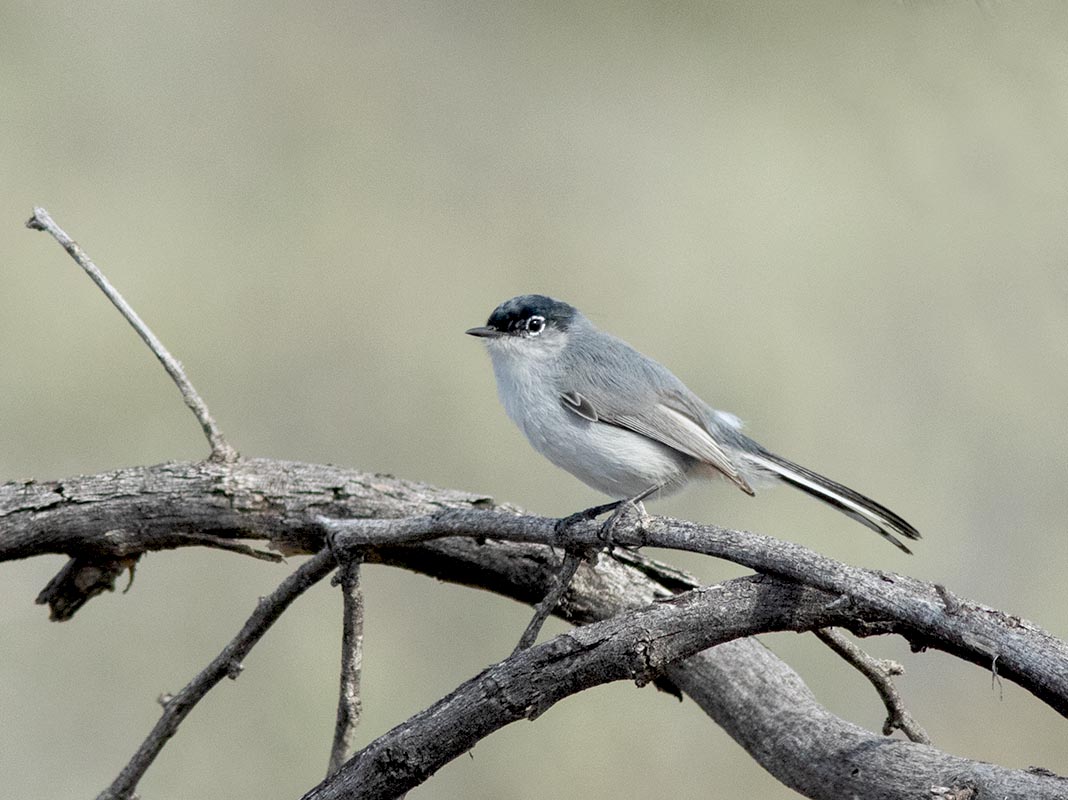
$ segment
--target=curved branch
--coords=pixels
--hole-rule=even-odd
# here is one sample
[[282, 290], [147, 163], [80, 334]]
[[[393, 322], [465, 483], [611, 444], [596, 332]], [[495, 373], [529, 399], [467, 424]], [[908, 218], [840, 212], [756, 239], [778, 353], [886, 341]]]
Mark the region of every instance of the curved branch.
[[864, 798], [868, 800], [891, 800], [1023, 797], [1053, 800], [1068, 797], [1068, 780], [1038, 769], [1016, 770], [950, 755], [928, 745], [880, 736], [838, 717], [824, 708], [794, 671], [754, 638], [731, 641], [667, 669], [669, 677], [775, 778], [809, 798]]
[[[202, 544], [204, 533], [216, 538], [267, 539], [284, 552], [315, 552], [323, 543], [317, 516], [372, 518], [335, 525], [338, 545], [345, 548], [407, 544], [451, 535], [597, 547], [595, 523], [571, 525], [566, 543], [557, 539], [553, 520], [488, 507], [488, 498], [324, 466], [250, 459], [229, 465], [210, 463], [176, 463], [124, 470], [56, 483], [5, 484], [0, 490], [0, 561], [51, 552], [123, 559], [151, 550]], [[906, 635], [916, 650], [933, 646], [988, 669], [996, 661], [1000, 675], [1019, 684], [1063, 715], [1068, 715], [1068, 646], [1028, 621], [952, 596], [945, 588], [903, 576], [848, 566], [803, 547], [756, 534], [664, 518], [653, 518], [643, 525], [624, 520], [615, 531], [618, 543], [681, 549], [718, 557], [845, 596], [853, 603], [878, 611], [891, 624], [876, 631]], [[855, 626], [849, 629], [863, 636], [873, 631]]]
[[[952, 596], [944, 587], [897, 574], [854, 567], [832, 560], [800, 545], [757, 534], [666, 518], [653, 518], [645, 522], [624, 521], [613, 530], [618, 544], [662, 547], [720, 557], [765, 573], [773, 574], [842, 596], [845, 603], [884, 622], [875, 628], [855, 623], [844, 626], [861, 635], [892, 632], [905, 636], [916, 650], [933, 647], [989, 669], [997, 662], [998, 674], [1022, 686], [1060, 713], [1068, 717], [1068, 645], [1032, 623], [985, 606]], [[343, 548], [422, 541], [443, 536], [491, 536], [502, 540], [560, 544], [553, 519], [482, 509], [449, 511], [405, 520], [346, 520], [324, 521], [334, 533], [335, 546]], [[568, 528], [567, 546], [596, 547], [600, 528], [594, 523], [580, 523]]]
[[[919, 785], [962, 789], [971, 784], [973, 772], [999, 768], [942, 753], [932, 748], [923, 758], [923, 769], [914, 769], [912, 760], [896, 761], [897, 779], [888, 778], [885, 770], [869, 769], [868, 753], [878, 752], [888, 740], [826, 711], [791, 668], [754, 638], [729, 641], [669, 667], [665, 675], [692, 698], [763, 767], [787, 786], [811, 798], [870, 797], [879, 800], [902, 800], [919, 796], [910, 788]], [[378, 551], [381, 561], [500, 593], [524, 602], [536, 602], [556, 574], [559, 561], [539, 546], [510, 542], [485, 542], [456, 537], [431, 541], [419, 546], [399, 546]], [[601, 554], [593, 566], [583, 564], [561, 606], [563, 618], [578, 624], [604, 619], [696, 586], [691, 577], [622, 549], [610, 558]], [[996, 778], [1006, 786], [1020, 786], [1023, 797], [1034, 788], [1032, 771], [999, 771]], [[1068, 782], [1047, 773], [1050, 782], [1038, 797], [1067, 796]], [[817, 720], [802, 743], [793, 735], [804, 719]], [[883, 751], [907, 758], [911, 750]], [[848, 795], [839, 791], [844, 784], [852, 788]], [[840, 742], [850, 742], [850, 749], [842, 749]]]
[[[340, 771], [303, 796], [303, 800], [384, 800], [403, 794], [502, 726], [523, 718], [534, 719], [564, 697], [609, 681], [632, 680], [641, 687], [679, 661], [715, 645], [773, 630], [812, 630], [854, 616], [831, 594], [768, 576], [751, 576], [684, 593], [670, 600], [583, 626], [529, 649], [522, 650], [464, 683], [449, 695], [382, 736], [354, 756]], [[861, 728], [844, 724], [825, 711], [813, 717], [796, 717], [790, 735], [794, 747], [820, 759], [834, 771], [807, 781], [809, 797], [874, 797], [897, 798], [931, 796], [934, 786], [951, 785], [975, 789], [979, 796], [1003, 797], [1023, 789], [1028, 797], [1052, 800], [1063, 797], [1064, 780], [955, 758], [925, 745], [873, 736]], [[828, 755], [840, 761], [850, 753], [841, 740], [828, 737], [826, 727], [849, 728], [863, 769], [844, 771]], [[699, 661], [690, 667], [671, 670], [685, 688], [704, 700]], [[794, 693], [804, 695], [808, 690], [796, 679]], [[878, 789], [872, 792], [872, 776], [878, 776]], [[752, 677], [759, 683], [767, 679], [760, 672]]]
[[[314, 515], [380, 518], [365, 524], [403, 533], [420, 514], [424, 540], [432, 523], [466, 535], [413, 543], [378, 544], [367, 551], [367, 561], [398, 565], [458, 583], [484, 588], [530, 603], [542, 598], [559, 561], [546, 546], [494, 540], [515, 526], [552, 527], [552, 521], [521, 517], [484, 497], [331, 467], [254, 459], [231, 464], [183, 463], [129, 469], [53, 483], [10, 483], [0, 486], [0, 560], [60, 552], [83, 558], [134, 558], [148, 550], [203, 544], [197, 534], [236, 540], [261, 540], [288, 553], [319, 550], [324, 537]], [[723, 727], [783, 782], [814, 797], [828, 796], [810, 788], [849, 763], [863, 779], [867, 753], [883, 746], [883, 738], [829, 715], [813, 700], [798, 696], [789, 667], [749, 639], [720, 646], [668, 668], [668, 675], [696, 698]], [[761, 536], [657, 519], [645, 530], [616, 531], [620, 542], [675, 535], [686, 549], [705, 549], [780, 575], [794, 570], [836, 596], [847, 596], [841, 607], [859, 624], [873, 608], [878, 618], [896, 619], [898, 614], [928, 612], [924, 625], [956, 625], [947, 631], [983, 643], [984, 631], [968, 632], [968, 625], [984, 615], [1018, 631], [1020, 652], [1033, 647], [1050, 659], [1063, 658], [1063, 645], [1027, 623], [952, 599], [945, 591], [910, 579], [854, 569]], [[676, 570], [624, 550], [582, 564], [556, 612], [576, 623], [602, 619], [693, 587], [692, 580]], [[783, 737], [783, 725], [794, 725], [781, 711], [807, 703], [825, 715], [823, 746], [802, 751], [792, 737]], [[898, 770], [935, 785], [953, 786], [953, 758], [946, 756], [920, 775], [912, 766]], [[1045, 692], [1057, 695], [1065, 661], [1053, 661]], [[873, 780], [857, 790], [863, 797], [904, 796], [878, 794], [880, 782]], [[844, 736], [858, 743], [849, 753], [835, 753], [833, 744]], [[452, 512], [442, 516], [445, 508], [479, 512], [477, 524]], [[756, 668], [768, 677], [757, 693], [749, 686]], [[866, 632], [894, 630], [893, 626], [864, 622]], [[887, 597], [871, 598], [872, 584]], [[1026, 773], [1014, 772], [1014, 780], [1031, 780]]]
[[338, 773], [305, 795], [303, 800], [366, 800], [395, 797], [414, 787], [447, 762], [473, 748], [482, 739], [507, 724], [524, 718], [535, 719], [563, 698], [609, 681], [630, 680], [643, 687], [664, 672], [670, 664], [717, 644], [737, 638], [777, 630], [801, 631], [836, 624], [847, 616], [830, 594], [766, 576], [751, 576], [680, 594], [670, 599], [573, 629], [540, 645], [521, 650], [462, 684], [458, 689], [359, 751]]
[[459, 491], [439, 489], [423, 484], [329, 466], [265, 459], [245, 459], [229, 464], [210, 462], [172, 462], [46, 482], [30, 480], [0, 484], [0, 562], [55, 553], [120, 558], [152, 551], [199, 545], [215, 546], [214, 540], [265, 540], [284, 553], [314, 553], [322, 546], [323, 533], [314, 516], [394, 518], [428, 514], [447, 508], [469, 508], [493, 504], [489, 497]]
[[906, 707], [900, 693], [891, 678], [904, 672], [903, 667], [895, 662], [876, 659], [851, 642], [841, 631], [831, 628], [814, 631], [815, 635], [834, 652], [856, 669], [872, 684], [887, 710], [887, 718], [881, 731], [888, 736], [895, 730], [900, 730], [912, 741], [930, 745], [932, 740], [923, 728], [914, 718]]

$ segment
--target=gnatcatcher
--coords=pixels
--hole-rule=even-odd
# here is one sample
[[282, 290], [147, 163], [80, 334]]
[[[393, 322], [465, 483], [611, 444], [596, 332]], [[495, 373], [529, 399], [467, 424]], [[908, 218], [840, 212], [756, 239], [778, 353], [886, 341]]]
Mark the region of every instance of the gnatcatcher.
[[911, 552], [894, 534], [917, 540], [921, 534], [898, 514], [865, 496], [771, 452], [741, 432], [741, 421], [732, 414], [712, 409], [663, 366], [616, 337], [599, 330], [575, 307], [549, 297], [534, 294], [515, 297], [496, 307], [485, 325], [465, 331], [485, 340], [493, 364], [499, 395], [506, 411], [538, 452], [588, 485], [618, 501], [596, 510], [676, 491], [693, 477], [724, 477], [751, 496], [754, 487], [781, 480], [825, 502], [881, 535], [906, 553]]

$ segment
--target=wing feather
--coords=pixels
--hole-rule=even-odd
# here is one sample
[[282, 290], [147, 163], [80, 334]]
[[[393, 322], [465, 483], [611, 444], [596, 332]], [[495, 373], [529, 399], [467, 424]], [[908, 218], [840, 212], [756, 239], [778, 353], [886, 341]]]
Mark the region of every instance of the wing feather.
[[726, 451], [713, 437], [706, 426], [685, 411], [663, 402], [658, 402], [648, 408], [643, 409], [641, 414], [625, 413], [615, 413], [596, 408], [587, 397], [577, 392], [572, 391], [561, 394], [561, 403], [566, 409], [592, 422], [609, 424], [632, 431], [679, 451], [713, 467], [751, 496], [754, 492]]

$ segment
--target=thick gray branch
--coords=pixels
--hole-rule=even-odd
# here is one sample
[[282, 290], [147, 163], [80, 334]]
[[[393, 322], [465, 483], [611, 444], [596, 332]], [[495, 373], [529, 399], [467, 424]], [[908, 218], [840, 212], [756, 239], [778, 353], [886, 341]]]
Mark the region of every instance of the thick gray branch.
[[[768, 669], [746, 670], [741, 679], [749, 705], [760, 706], [762, 694], [784, 695], [778, 682], [785, 681], [794, 702], [776, 707], [775, 725], [755, 726], [717, 695], [723, 666], [715, 657], [719, 647], [702, 656], [694, 655], [708, 647], [769, 630], [808, 630], [851, 615], [827, 593], [774, 578], [753, 576], [682, 594], [670, 600], [575, 629], [490, 667], [356, 754], [338, 773], [305, 795], [303, 800], [364, 800], [392, 798], [422, 782], [439, 767], [470, 749], [481, 739], [512, 721], [535, 718], [564, 697], [611, 680], [632, 680], [640, 686], [666, 670], [714, 716], [719, 717], [786, 783], [799, 788], [811, 797], [903, 798], [936, 796], [934, 788], [973, 789], [979, 797], [1023, 796], [1052, 800], [1063, 797], [1067, 785], [1062, 779], [983, 764], [947, 755], [927, 745], [875, 737], [863, 729], [841, 721], [821, 708], [798, 677], [776, 669], [773, 656], [752, 642], [736, 652], [748, 660], [755, 655]], [[784, 762], [777, 761], [784, 734], [803, 756]], [[823, 767], [817, 774], [811, 769], [813, 762]]]
[[[526, 543], [519, 531], [544, 541], [552, 522], [493, 507], [488, 498], [331, 467], [251, 459], [230, 465], [207, 463], [167, 464], [47, 483], [25, 482], [0, 485], [0, 560], [59, 552], [86, 559], [136, 559], [143, 551], [212, 543], [204, 535], [232, 541], [259, 540], [289, 552], [312, 552], [322, 546], [322, 532], [314, 516], [380, 518], [425, 517], [385, 527], [402, 538], [421, 528], [422, 543], [379, 544], [368, 549], [367, 560], [401, 566], [460, 583], [481, 587], [530, 603], [540, 601], [560, 559], [545, 546]], [[885, 739], [830, 715], [818, 705], [788, 667], [752, 640], [743, 639], [716, 647], [668, 668], [670, 677], [695, 697], [722, 726], [783, 782], [813, 797], [841, 797], [841, 793], [818, 788], [849, 777], [854, 791], [865, 797], [910, 797], [915, 784], [956, 786], [952, 778], [983, 767], [930, 750], [931, 757], [903, 764], [898, 750], [882, 750]], [[958, 653], [988, 666], [994, 652], [1005, 675], [1005, 641], [1016, 645], [1014, 679], [1056, 707], [1064, 702], [1064, 645], [1028, 623], [955, 599], [945, 591], [909, 579], [851, 568], [764, 537], [674, 521], [655, 520], [647, 535], [675, 536], [685, 548], [715, 553], [778, 575], [795, 575], [833, 595], [849, 597], [842, 607], [857, 628], [872, 613], [895, 624], [870, 627], [867, 632], [903, 629], [918, 644], [968, 645]], [[602, 619], [693, 587], [686, 575], [632, 553], [620, 551], [581, 566], [556, 612], [576, 623]], [[783, 735], [796, 721], [782, 710], [804, 709], [821, 719], [803, 743]], [[1029, 792], [1030, 773], [1005, 771], [1021, 793]], [[454, 513], [440, 517], [448, 508], [481, 512], [477, 522]], [[450, 526], [456, 537], [429, 532], [433, 524]], [[857, 744], [846, 753], [838, 748], [843, 736]], [[1043, 663], [1050, 671], [1035, 681]], [[511, 536], [517, 541], [498, 541], [494, 536]], [[901, 628], [901, 617], [916, 616]], [[754, 691], [755, 679], [767, 683]]]
[[[914, 769], [910, 758], [912, 743], [901, 742], [905, 749], [882, 749], [887, 739], [829, 713], [813, 696], [796, 672], [754, 638], [729, 641], [669, 667], [665, 675], [702, 707], [730, 735], [779, 781], [810, 798], [862, 797], [877, 800], [902, 800], [920, 797], [942, 798], [936, 794], [916, 794], [916, 786], [939, 787], [961, 790], [973, 785], [989, 788], [992, 796], [1031, 796], [1054, 799], [1068, 796], [1066, 780], [957, 758], [928, 747], [921, 760], [924, 769]], [[384, 552], [387, 561], [440, 577], [463, 576], [462, 581], [531, 603], [539, 598], [538, 590], [554, 578], [559, 562], [531, 545], [506, 542], [481, 544], [466, 538], [447, 538], [426, 543], [421, 547], [400, 547]], [[612, 558], [600, 555], [593, 570], [584, 565], [563, 602], [563, 617], [581, 623], [608, 618], [624, 610], [636, 608], [696, 585], [686, 576], [624, 550]], [[537, 565], [541, 580], [533, 580], [530, 565]], [[843, 785], [851, 786], [850, 793], [842, 794]], [[995, 783], [984, 783], [992, 772]]]
[[458, 689], [361, 750], [336, 774], [305, 795], [304, 800], [385, 800], [411, 789], [444, 764], [474, 747], [478, 741], [507, 724], [524, 718], [534, 719], [563, 698], [608, 681], [629, 680], [642, 687], [660, 675], [673, 663], [725, 641], [774, 630], [801, 631], [836, 624], [851, 614], [828, 593], [766, 576], [750, 576], [711, 587], [691, 590], [674, 598], [571, 630], [538, 646], [522, 650], [464, 683]]
[[950, 800], [990, 798], [1020, 798], [1057, 800], [1068, 797], [1068, 780], [1039, 770], [1016, 770], [950, 755], [924, 744], [873, 735], [870, 731], [833, 715], [818, 702], [798, 675], [755, 639], [742, 639], [724, 644], [668, 669], [668, 676], [772, 775], [804, 796], [812, 798], [863, 798], [867, 800]]
[[394, 518], [426, 514], [448, 508], [466, 508], [493, 503], [487, 497], [329, 466], [250, 458], [230, 464], [207, 462], [173, 462], [48, 482], [30, 480], [0, 484], [0, 561], [53, 553], [118, 558], [137, 556], [144, 552], [199, 545], [216, 546], [216, 541], [260, 540], [288, 553], [316, 553], [323, 541], [323, 531], [314, 516]]

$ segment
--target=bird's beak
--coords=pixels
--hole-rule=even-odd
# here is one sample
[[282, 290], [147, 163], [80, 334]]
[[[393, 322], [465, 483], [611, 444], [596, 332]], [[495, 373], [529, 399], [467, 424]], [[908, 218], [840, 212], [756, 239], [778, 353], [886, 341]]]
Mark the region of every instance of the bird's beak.
[[479, 326], [467, 330], [465, 333], [476, 337], [485, 338], [496, 338], [502, 335], [502, 332], [490, 326]]

